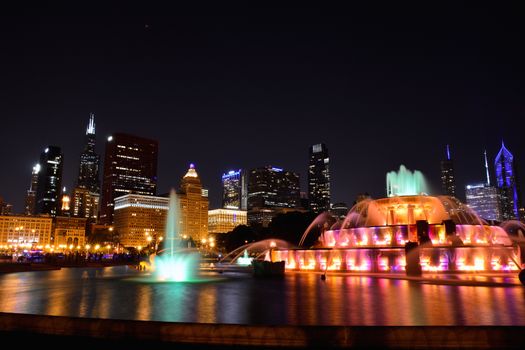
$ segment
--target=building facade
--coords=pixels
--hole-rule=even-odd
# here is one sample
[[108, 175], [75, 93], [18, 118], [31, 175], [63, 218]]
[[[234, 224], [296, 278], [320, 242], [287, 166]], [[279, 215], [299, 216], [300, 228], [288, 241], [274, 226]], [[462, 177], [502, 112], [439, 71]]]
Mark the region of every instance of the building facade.
[[279, 209], [288, 209], [299, 210], [301, 201], [299, 175], [293, 172], [286, 171], [281, 168], [268, 166], [254, 169], [249, 172], [248, 187], [248, 223], [251, 225], [261, 225], [266, 227], [271, 220], [277, 213]]
[[295, 208], [300, 207], [300, 192], [299, 175], [293, 172], [285, 171], [281, 168], [266, 166], [268, 167], [257, 168], [250, 171], [248, 186], [248, 209], [260, 207], [272, 207]]
[[111, 224], [113, 221], [114, 199], [127, 194], [134, 194], [154, 196], [156, 194], [157, 176], [158, 142], [153, 140], [121, 133], [116, 133], [108, 138], [105, 151], [102, 195], [100, 207], [100, 221], [104, 224]]
[[222, 233], [226, 233], [232, 231], [236, 227], [240, 225], [247, 225], [247, 212], [242, 210], [228, 209], [216, 209], [208, 211], [208, 233], [211, 234]]
[[114, 216], [114, 230], [119, 237], [119, 243], [126, 247], [144, 247], [149, 243], [147, 239], [148, 235], [158, 239], [165, 236], [165, 232], [166, 220], [169, 207], [169, 198], [163, 197], [139, 195], [137, 194], [128, 194], [115, 199]]
[[504, 220], [519, 219], [519, 214], [520, 200], [516, 178], [516, 174], [514, 161], [514, 157], [510, 151], [505, 146], [502, 141], [502, 146], [495, 159], [495, 164], [496, 183], [500, 193], [501, 203], [501, 209], [502, 219]]
[[91, 192], [88, 188], [76, 187], [73, 191], [71, 198], [71, 215], [75, 217], [81, 217], [86, 218], [93, 222], [97, 221], [99, 209], [99, 204], [100, 194]]
[[308, 193], [310, 209], [316, 213], [327, 211], [330, 209], [331, 192], [330, 185], [330, 174], [328, 149], [324, 143], [312, 145], [309, 149], [308, 183]]
[[240, 169], [236, 171], [232, 170], [222, 175], [223, 199], [222, 204], [223, 208], [228, 209], [247, 210], [248, 185], [246, 173], [244, 170]]
[[53, 225], [53, 218], [49, 217], [43, 217], [15, 215], [10, 215], [8, 216], [0, 216], [0, 244], [8, 246], [41, 246], [49, 245], [53, 242], [51, 240]]
[[12, 206], [11, 204], [4, 201], [3, 197], [0, 196], [0, 215], [11, 215], [12, 213]]
[[500, 209], [500, 196], [497, 188], [488, 184], [480, 184], [476, 185], [466, 185], [466, 204], [478, 214], [482, 219], [488, 220], [501, 221], [502, 217]]
[[38, 173], [38, 181], [36, 195], [36, 214], [48, 214], [52, 216], [56, 216], [60, 208], [61, 190], [63, 162], [63, 156], [60, 147], [54, 146], [48, 146], [40, 156], [40, 169]]
[[68, 247], [81, 247], [83, 248], [86, 243], [86, 230], [87, 218], [79, 218], [63, 216], [57, 216], [54, 220], [53, 232], [51, 242], [55, 247], [63, 248]]
[[204, 239], [208, 239], [208, 214], [209, 200], [206, 194], [203, 190], [200, 178], [197, 173], [193, 164], [190, 164], [190, 167], [182, 179], [178, 194], [181, 210], [181, 235], [192, 238], [196, 242], [200, 242]]
[[456, 188], [454, 170], [454, 165], [453, 161], [451, 157], [450, 148], [448, 144], [446, 147], [446, 159], [441, 161], [441, 176], [442, 194], [454, 197], [456, 196]]

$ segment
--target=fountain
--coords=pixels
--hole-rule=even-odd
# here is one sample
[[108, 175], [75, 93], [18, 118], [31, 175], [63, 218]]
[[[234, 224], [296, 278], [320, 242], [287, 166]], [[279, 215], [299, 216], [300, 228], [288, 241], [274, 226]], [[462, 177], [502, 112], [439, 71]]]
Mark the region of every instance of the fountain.
[[272, 260], [271, 251], [278, 249], [292, 249], [295, 247], [290, 243], [280, 239], [269, 238], [263, 240], [246, 244], [239, 247], [227, 254], [219, 261], [218, 266], [233, 266], [238, 265], [243, 266], [247, 266], [251, 264], [253, 260], [261, 260], [270, 261]]
[[186, 282], [200, 280], [199, 272], [200, 262], [200, 252], [196, 249], [182, 247], [178, 235], [180, 231], [179, 224], [179, 209], [180, 205], [175, 189], [170, 192], [169, 208], [167, 216], [164, 248], [151, 258], [152, 278], [157, 281], [182, 282]]
[[[418, 262], [423, 272], [503, 272], [520, 270], [522, 260], [517, 243], [522, 242], [525, 226], [514, 223], [498, 226], [491, 226], [469, 207], [453, 197], [425, 195], [426, 185], [422, 172], [412, 172], [401, 166], [398, 173], [392, 172], [387, 174], [388, 198], [362, 200], [351, 208], [343, 222], [332, 225], [325, 225], [331, 217], [327, 214], [319, 215], [301, 237], [300, 247], [314, 226], [329, 228], [321, 231], [316, 249], [276, 249], [274, 259], [286, 261], [286, 268], [291, 270], [393, 272], [407, 272], [407, 243], [417, 245]], [[516, 233], [509, 237], [511, 226]]]
[[413, 172], [409, 170], [402, 164], [397, 172], [393, 171], [387, 173], [386, 177], [387, 187], [387, 197], [410, 195], [416, 195], [428, 192], [426, 182], [424, 176], [420, 171], [416, 170]]

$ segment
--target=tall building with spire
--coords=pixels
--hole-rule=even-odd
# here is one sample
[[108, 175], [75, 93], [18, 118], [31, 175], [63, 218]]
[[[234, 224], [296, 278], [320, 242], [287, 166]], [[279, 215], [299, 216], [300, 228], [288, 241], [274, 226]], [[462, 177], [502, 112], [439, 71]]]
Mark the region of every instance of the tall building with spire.
[[476, 212], [482, 219], [494, 221], [501, 221], [502, 217], [499, 191], [496, 187], [491, 185], [489, 170], [486, 151], [484, 151], [484, 161], [486, 178], [486, 182], [481, 184], [467, 185], [465, 190], [466, 194], [466, 204]]
[[308, 188], [308, 194], [310, 209], [315, 212], [321, 212], [328, 211], [330, 208], [331, 193], [330, 182], [330, 175], [328, 150], [325, 144], [321, 143], [322, 144], [315, 144], [309, 148]]
[[455, 197], [456, 195], [456, 188], [454, 170], [454, 166], [453, 161], [451, 157], [450, 147], [447, 143], [446, 148], [446, 159], [441, 161], [441, 174], [442, 194]]
[[502, 145], [495, 159], [496, 184], [499, 190], [501, 198], [501, 209], [503, 220], [518, 219], [519, 215], [520, 199], [516, 178], [516, 172], [514, 160], [514, 156], [512, 154], [505, 146], [502, 140]]
[[36, 212], [36, 194], [38, 182], [38, 174], [40, 170], [40, 164], [36, 164], [32, 169], [31, 182], [30, 187], [26, 195], [25, 202], [24, 215], [34, 215]]
[[100, 209], [100, 222], [103, 224], [112, 224], [115, 201], [115, 198], [128, 194], [135, 194], [151, 196], [156, 195], [157, 177], [158, 141], [144, 138], [122, 133], [116, 133], [108, 137], [105, 151], [102, 194]]
[[60, 208], [60, 203], [62, 187], [61, 186], [62, 181], [63, 155], [59, 146], [49, 146], [41, 153], [40, 160], [40, 169], [38, 173], [38, 181], [36, 195], [36, 214], [48, 214], [52, 216], [56, 216]]
[[80, 156], [80, 161], [79, 170], [76, 187], [73, 189], [70, 208], [71, 215], [75, 217], [84, 217], [89, 219], [96, 220], [98, 215], [100, 192], [100, 179], [99, 174], [100, 162], [100, 158], [95, 150], [96, 138], [94, 114], [90, 113], [85, 139], [86, 140], [84, 149]]
[[95, 149], [96, 140], [95, 127], [94, 114], [90, 113], [88, 125], [86, 132], [86, 140], [83, 152], [81, 153], [80, 160], [79, 174], [77, 181], [77, 187], [85, 188], [94, 193], [100, 193], [100, 183], [99, 174], [100, 158], [98, 154], [96, 154]]

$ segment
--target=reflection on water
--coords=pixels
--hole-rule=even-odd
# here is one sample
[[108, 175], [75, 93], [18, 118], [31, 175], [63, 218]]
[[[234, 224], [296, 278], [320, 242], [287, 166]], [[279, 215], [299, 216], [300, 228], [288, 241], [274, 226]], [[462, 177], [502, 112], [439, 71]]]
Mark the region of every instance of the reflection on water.
[[225, 279], [212, 283], [142, 283], [133, 279], [140, 273], [125, 266], [101, 269], [65, 269], [54, 271], [17, 273], [0, 275], [0, 312], [7, 312], [104, 318], [211, 323], [265, 324], [380, 325], [525, 325], [525, 287], [507, 287], [460, 286], [423, 284], [412, 281], [372, 278], [360, 276], [330, 276], [323, 283], [317, 274], [287, 274], [283, 280], [259, 280], [247, 275], [230, 275]]

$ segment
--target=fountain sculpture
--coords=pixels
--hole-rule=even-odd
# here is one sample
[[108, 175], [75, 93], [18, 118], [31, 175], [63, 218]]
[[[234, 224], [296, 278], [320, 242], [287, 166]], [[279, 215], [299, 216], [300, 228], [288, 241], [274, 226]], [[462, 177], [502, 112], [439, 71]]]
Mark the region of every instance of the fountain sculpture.
[[[390, 172], [387, 176], [387, 198], [363, 200], [350, 209], [343, 223], [338, 223], [322, 231], [315, 249], [277, 249], [273, 251], [272, 261], [286, 260], [286, 268], [294, 270], [393, 272], [406, 272], [406, 258], [405, 249], [408, 243], [417, 242], [420, 268], [424, 272], [470, 272], [517, 271], [521, 269], [521, 259], [516, 239], [511, 239], [503, 227], [489, 225], [471, 209], [456, 198], [447, 196], [431, 196], [424, 194], [426, 190], [425, 179], [419, 171], [410, 172], [402, 165], [398, 173]], [[315, 221], [319, 227], [323, 227], [322, 222], [328, 214], [321, 214]], [[311, 230], [309, 226], [301, 239], [300, 247]]]

